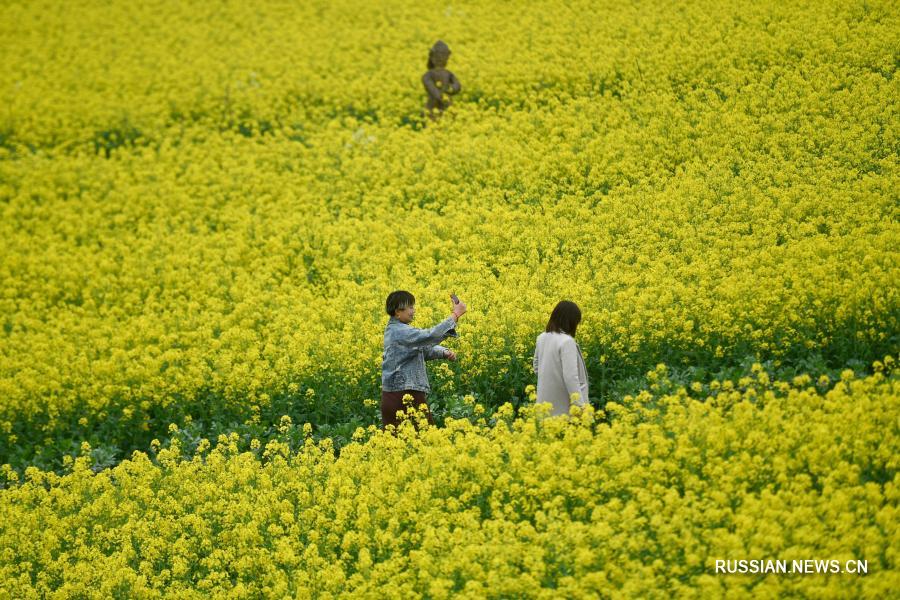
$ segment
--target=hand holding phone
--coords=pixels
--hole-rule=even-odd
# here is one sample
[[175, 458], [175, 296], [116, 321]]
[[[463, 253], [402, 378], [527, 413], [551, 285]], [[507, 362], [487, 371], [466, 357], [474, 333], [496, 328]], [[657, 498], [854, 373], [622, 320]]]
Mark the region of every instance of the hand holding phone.
[[457, 319], [460, 317], [466, 312], [467, 308], [465, 303], [462, 303], [458, 297], [455, 293], [451, 293], [451, 299], [453, 303], [453, 314]]

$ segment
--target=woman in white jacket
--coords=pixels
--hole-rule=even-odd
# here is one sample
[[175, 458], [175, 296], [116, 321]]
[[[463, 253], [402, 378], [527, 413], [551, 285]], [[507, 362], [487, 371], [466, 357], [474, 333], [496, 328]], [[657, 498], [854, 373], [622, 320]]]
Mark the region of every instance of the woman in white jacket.
[[568, 414], [571, 403], [584, 407], [588, 402], [588, 381], [586, 369], [580, 348], [574, 338], [577, 327], [581, 320], [581, 312], [577, 305], [570, 301], [560, 301], [552, 312], [545, 331], [538, 336], [533, 361], [533, 369], [537, 376], [537, 402], [543, 402], [552, 404], [552, 415]]

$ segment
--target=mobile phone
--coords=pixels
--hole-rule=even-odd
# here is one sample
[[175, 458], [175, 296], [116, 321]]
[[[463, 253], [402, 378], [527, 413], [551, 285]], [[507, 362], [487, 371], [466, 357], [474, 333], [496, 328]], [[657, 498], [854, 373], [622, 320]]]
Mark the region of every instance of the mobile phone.
[[460, 302], [458, 297], [455, 293], [451, 293], [451, 299], [454, 304], [459, 304], [459, 302]]

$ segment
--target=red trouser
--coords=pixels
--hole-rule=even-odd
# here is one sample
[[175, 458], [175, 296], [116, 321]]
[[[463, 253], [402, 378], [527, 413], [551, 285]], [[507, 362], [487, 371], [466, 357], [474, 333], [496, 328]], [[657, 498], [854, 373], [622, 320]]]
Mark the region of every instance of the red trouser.
[[424, 405], [429, 424], [433, 424], [432, 416], [426, 402], [426, 393], [421, 391], [406, 390], [404, 391], [390, 392], [382, 391], [381, 410], [383, 426], [392, 425], [396, 426], [400, 423], [397, 418], [397, 411], [404, 410], [408, 416], [409, 410], [403, 403], [402, 397], [407, 394], [412, 395], [413, 401], [409, 404], [414, 407], [418, 407]]

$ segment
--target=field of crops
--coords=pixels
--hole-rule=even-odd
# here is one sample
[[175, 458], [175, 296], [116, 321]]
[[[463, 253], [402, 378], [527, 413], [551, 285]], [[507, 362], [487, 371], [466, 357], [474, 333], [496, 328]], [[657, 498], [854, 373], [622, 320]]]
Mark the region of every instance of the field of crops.
[[[900, 350], [900, 17], [890, 2], [497, 2], [125, 2], [12, 3], [0, 9], [0, 486], [0, 595], [157, 597], [160, 593], [225, 597], [357, 595], [379, 597], [693, 596], [746, 593], [881, 597], [900, 586], [897, 521], [900, 396], [895, 361]], [[418, 327], [446, 318], [454, 291], [470, 305], [452, 345], [460, 361], [430, 364], [431, 405], [439, 427], [397, 438], [377, 433], [385, 296], [397, 288], [416, 294]], [[585, 315], [577, 334], [590, 375], [593, 408], [570, 423], [531, 415], [531, 355], [551, 309], [561, 298], [576, 301]], [[867, 558], [867, 577], [714, 575], [716, 558]], [[422, 117], [427, 49], [445, 39], [462, 92], [439, 122]]]
[[[511, 418], [512, 406], [501, 408], [493, 422], [458, 420], [418, 435], [409, 427], [398, 437], [377, 432], [364, 444], [348, 444], [336, 460], [330, 442], [304, 442], [296, 453], [287, 448], [293, 424], [281, 423], [282, 438], [248, 453], [239, 453], [235, 435], [186, 457], [178, 442], [94, 475], [87, 456], [76, 459], [67, 477], [31, 471], [26, 484], [5, 492], [0, 510], [3, 527], [0, 589], [19, 599], [56, 589], [64, 597], [151, 598], [163, 593], [176, 597], [300, 597], [443, 598], [458, 594], [467, 597], [736, 597], [889, 597], [898, 584], [900, 436], [896, 435], [900, 378], [894, 369], [882, 370], [861, 381], [848, 373], [826, 395], [805, 377], [790, 383], [770, 381], [761, 369], [736, 389], [686, 391], [673, 388], [664, 368], [652, 371], [657, 390], [606, 405], [612, 424], [600, 423], [592, 409], [570, 421]], [[793, 576], [715, 575], [709, 565], [725, 557], [803, 559], [825, 557], [842, 562], [865, 556], [868, 576], [846, 574]]]

